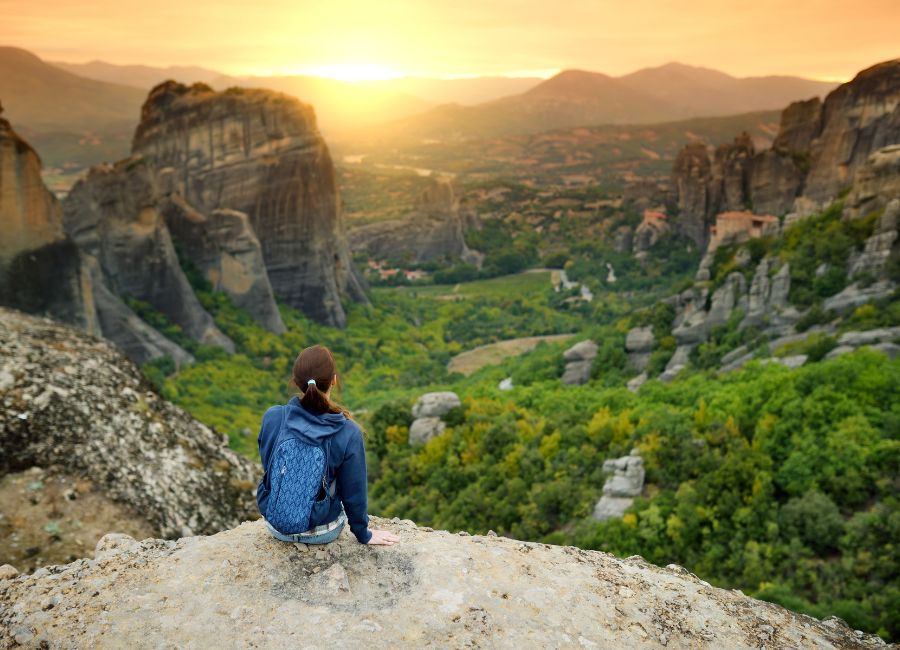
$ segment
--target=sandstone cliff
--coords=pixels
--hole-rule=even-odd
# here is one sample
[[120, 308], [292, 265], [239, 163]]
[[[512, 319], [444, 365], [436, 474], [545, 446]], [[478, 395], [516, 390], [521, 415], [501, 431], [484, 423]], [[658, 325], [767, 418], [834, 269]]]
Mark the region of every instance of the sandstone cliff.
[[436, 178], [418, 199], [410, 215], [403, 219], [385, 221], [354, 228], [349, 233], [350, 247], [355, 252], [364, 252], [373, 258], [423, 262], [444, 258], [459, 258], [478, 264], [480, 255], [466, 247], [464, 235], [467, 230], [474, 225], [475, 216], [461, 208], [450, 181]]
[[139, 158], [130, 158], [111, 165], [93, 167], [85, 177], [77, 182], [63, 202], [65, 229], [81, 249], [98, 260], [106, 284], [119, 296], [146, 302], [182, 328], [187, 335], [203, 343], [222, 346], [230, 351], [234, 349], [232, 342], [219, 331], [211, 317], [200, 304], [181, 268], [167, 227], [160, 211], [158, 190], [151, 169]]
[[29, 311], [48, 314], [97, 333], [98, 327], [93, 311], [90, 277], [76, 248], [64, 233], [59, 203], [43, 182], [41, 160], [31, 146], [17, 135], [8, 121], [0, 118], [0, 227], [3, 233], [0, 239], [0, 304], [12, 305]]
[[690, 143], [684, 147], [673, 166], [672, 179], [678, 213], [676, 225], [684, 234], [701, 243], [706, 233], [700, 231], [702, 222], [709, 224], [715, 214], [728, 210], [751, 209], [758, 214], [783, 215], [804, 204], [803, 213], [828, 204], [852, 185], [858, 172], [873, 153], [882, 148], [900, 143], [900, 58], [876, 65], [861, 72], [851, 81], [838, 87], [821, 102], [816, 98], [791, 104], [782, 113], [779, 132], [771, 149], [755, 152], [741, 137], [732, 144], [719, 146], [712, 160], [702, 143]]
[[159, 534], [166, 537], [217, 532], [256, 515], [253, 490], [257, 476], [256, 465], [229, 450], [226, 441], [184, 411], [164, 401], [150, 387], [131, 363], [109, 344], [57, 323], [0, 307], [0, 475], [36, 466], [47, 468], [53, 466], [71, 475], [82, 476], [100, 487], [107, 496], [140, 512]]
[[60, 647], [282, 647], [339, 647], [658, 648], [885, 648], [881, 639], [851, 630], [837, 618], [821, 621], [708, 584], [680, 567], [657, 568], [637, 557], [621, 560], [601, 552], [417, 528], [412, 522], [373, 518], [373, 525], [395, 532], [402, 541], [394, 547], [360, 546], [346, 529], [336, 542], [321, 548], [280, 542], [270, 536], [262, 522], [248, 523], [211, 537], [187, 537], [176, 542], [149, 539], [139, 542], [120, 534], [99, 541], [95, 559], [41, 569], [33, 574], [0, 581], [0, 644]]
[[189, 87], [170, 81], [153, 88], [142, 108], [141, 119], [133, 140], [133, 153], [141, 155], [158, 171], [171, 170], [175, 189], [188, 203], [205, 215], [222, 208], [246, 213], [261, 247], [271, 285], [278, 297], [319, 322], [344, 327], [347, 318], [340, 300], [346, 297], [365, 301], [362, 286], [353, 268], [341, 218], [333, 165], [328, 149], [317, 128], [313, 108], [285, 95], [265, 90], [232, 89], [219, 93], [200, 83]]

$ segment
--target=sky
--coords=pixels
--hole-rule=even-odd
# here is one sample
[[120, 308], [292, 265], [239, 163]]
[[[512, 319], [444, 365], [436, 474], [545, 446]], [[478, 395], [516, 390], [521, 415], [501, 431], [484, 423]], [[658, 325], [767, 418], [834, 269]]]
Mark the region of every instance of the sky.
[[619, 75], [672, 61], [718, 69], [736, 76], [784, 74], [843, 81], [875, 62], [900, 57], [900, 0], [597, 0], [388, 0], [139, 0], [0, 0], [0, 44], [23, 47], [50, 61], [84, 62], [97, 59], [119, 64], [198, 65], [230, 74], [312, 74], [348, 78], [386, 78], [405, 75], [436, 77], [492, 75], [548, 76], [561, 69], [579, 68]]

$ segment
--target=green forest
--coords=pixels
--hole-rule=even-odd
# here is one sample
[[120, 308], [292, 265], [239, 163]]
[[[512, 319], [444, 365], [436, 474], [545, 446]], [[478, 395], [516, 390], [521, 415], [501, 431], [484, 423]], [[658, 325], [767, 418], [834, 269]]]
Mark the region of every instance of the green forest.
[[[819, 354], [799, 370], [755, 361], [739, 371], [716, 377], [714, 369], [722, 354], [747, 339], [734, 328], [721, 330], [694, 358], [694, 368], [669, 384], [651, 380], [635, 394], [624, 385], [635, 374], [623, 347], [627, 330], [649, 324], [661, 336], [650, 367], [659, 372], [675, 348], [670, 336], [672, 309], [659, 301], [690, 282], [696, 262], [663, 239], [644, 268], [617, 255], [607, 244], [582, 242], [556, 260], [595, 292], [591, 303], [568, 300], [574, 294], [554, 291], [548, 270], [534, 270], [455, 284], [371, 288], [371, 305], [347, 304], [349, 326], [343, 331], [317, 325], [287, 306], [280, 306], [289, 332], [279, 337], [265, 331], [189, 268], [188, 275], [221, 329], [237, 343], [237, 355], [193, 344], [144, 304], [131, 305], [195, 355], [199, 362], [176, 373], [167, 359], [143, 366], [145, 373], [167, 397], [228, 436], [234, 449], [254, 459], [261, 413], [291, 395], [288, 381], [294, 357], [304, 347], [318, 342], [333, 349], [342, 375], [338, 400], [351, 409], [366, 431], [371, 513], [408, 518], [421, 525], [605, 550], [622, 557], [638, 554], [657, 565], [680, 564], [707, 581], [820, 617], [837, 614], [853, 627], [900, 640], [900, 361], [866, 349], [830, 360]], [[788, 258], [797, 277], [794, 301], [814, 309], [840, 282], [824, 287], [810, 270], [862, 243], [865, 233], [838, 231], [834, 213], [826, 213], [776, 241], [762, 241], [763, 253]], [[590, 516], [604, 482], [603, 461], [637, 448], [644, 459], [648, 485], [623, 518], [597, 523]], [[542, 334], [574, 334], [571, 343], [541, 344], [533, 351], [465, 377], [446, 370], [452, 355], [495, 341]], [[412, 403], [429, 390], [456, 390], [464, 405], [447, 415], [448, 430], [422, 446], [409, 446]], [[589, 384], [562, 385], [563, 349], [587, 337], [600, 345]], [[845, 319], [845, 327], [896, 325], [899, 319], [897, 294], [886, 304], [863, 305]], [[488, 230], [479, 237], [486, 248], [521, 247], [533, 265], [540, 261], [527, 236]], [[621, 268], [621, 281], [613, 288], [596, 279], [610, 258]], [[716, 261], [712, 282], [719, 281], [732, 262], [727, 249]], [[511, 376], [515, 389], [500, 392], [498, 382]]]

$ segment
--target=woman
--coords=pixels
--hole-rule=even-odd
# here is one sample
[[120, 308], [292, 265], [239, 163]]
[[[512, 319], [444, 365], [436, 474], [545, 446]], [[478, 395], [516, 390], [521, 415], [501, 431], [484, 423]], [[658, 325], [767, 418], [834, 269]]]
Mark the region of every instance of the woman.
[[331, 389], [337, 382], [336, 366], [331, 352], [323, 346], [317, 345], [303, 350], [293, 364], [292, 381], [302, 393], [283, 405], [271, 407], [264, 415], [258, 440], [260, 456], [265, 473], [258, 486], [257, 503], [272, 535], [283, 541], [322, 544], [335, 540], [347, 522], [360, 544], [392, 545], [400, 539], [389, 532], [368, 528], [367, 503], [367, 474], [362, 432], [346, 411], [330, 400]]

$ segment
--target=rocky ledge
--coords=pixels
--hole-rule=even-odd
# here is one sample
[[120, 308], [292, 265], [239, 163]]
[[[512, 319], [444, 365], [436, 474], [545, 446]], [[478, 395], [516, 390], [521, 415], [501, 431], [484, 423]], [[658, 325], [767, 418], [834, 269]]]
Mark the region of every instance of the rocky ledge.
[[49, 320], [0, 308], [0, 476], [32, 467], [50, 468], [89, 480], [111, 500], [128, 505], [143, 516], [160, 536], [168, 537], [217, 532], [256, 516], [253, 492], [257, 477], [257, 465], [228, 449], [227, 440], [159, 396], [143, 378], [137, 368], [110, 344]]
[[210, 537], [188, 537], [177, 541], [135, 540], [123, 535], [108, 535], [99, 541], [95, 558], [38, 570], [32, 575], [0, 579], [0, 646], [67, 647], [192, 648], [214, 643], [219, 647], [370, 647], [376, 645], [411, 647], [752, 648], [884, 648], [881, 639], [851, 630], [837, 619], [820, 621], [707, 584], [681, 567], [656, 568], [637, 557], [621, 560], [601, 552], [419, 528], [409, 521], [373, 519], [374, 525], [396, 532], [402, 542], [394, 547], [360, 546], [346, 529], [336, 542], [321, 548], [275, 541], [259, 520]]

